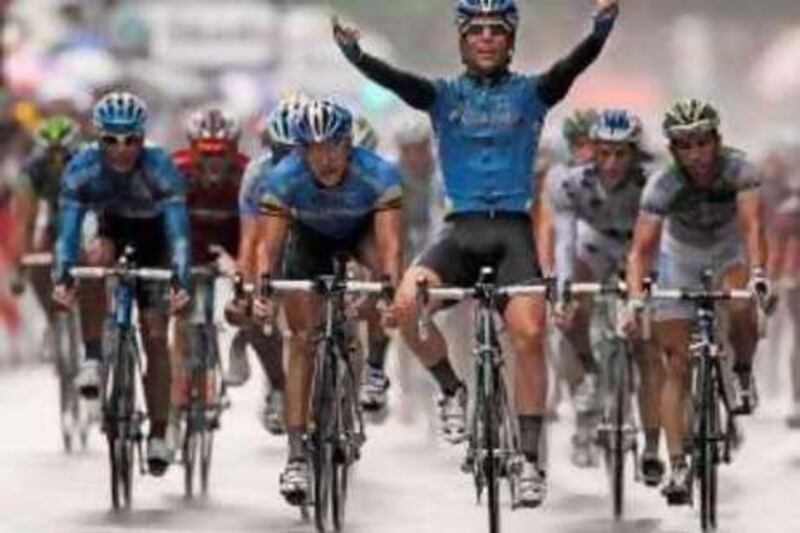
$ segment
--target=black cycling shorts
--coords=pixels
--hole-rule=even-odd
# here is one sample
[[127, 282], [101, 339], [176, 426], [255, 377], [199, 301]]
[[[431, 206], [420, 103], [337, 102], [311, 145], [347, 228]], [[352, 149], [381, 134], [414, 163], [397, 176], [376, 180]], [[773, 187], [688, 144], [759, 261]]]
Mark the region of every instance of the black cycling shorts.
[[[146, 218], [128, 218], [105, 214], [100, 219], [99, 235], [113, 242], [115, 254], [120, 257], [127, 246], [132, 246], [134, 250], [134, 260], [137, 267], [158, 268], [169, 268], [169, 252], [170, 248], [166, 238], [162, 217]], [[164, 282], [140, 281], [136, 284], [135, 297], [140, 310], [166, 310], [167, 286]]]
[[329, 275], [334, 273], [334, 261], [336, 257], [344, 257], [350, 259], [358, 259], [360, 255], [360, 247], [372, 229], [372, 216], [344, 239], [335, 239], [325, 236], [303, 224], [296, 222], [292, 223], [284, 259], [284, 278], [296, 280], [305, 279], [315, 279], [322, 275]]
[[494, 268], [496, 282], [501, 285], [516, 284], [532, 281], [541, 278], [541, 272], [537, 258], [529, 214], [523, 213], [467, 213], [450, 215], [446, 220], [446, 224], [432, 245], [427, 248], [414, 263], [432, 270], [441, 278], [443, 284], [466, 287], [476, 283], [481, 269], [486, 266]]

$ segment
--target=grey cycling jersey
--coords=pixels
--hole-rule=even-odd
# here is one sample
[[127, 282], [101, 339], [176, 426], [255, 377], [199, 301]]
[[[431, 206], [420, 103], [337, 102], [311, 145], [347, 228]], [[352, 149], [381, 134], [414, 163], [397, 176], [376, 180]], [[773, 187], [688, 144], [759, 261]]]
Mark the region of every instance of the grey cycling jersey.
[[579, 235], [588, 235], [593, 232], [578, 232], [578, 222], [587, 225], [597, 234], [622, 245], [615, 248], [623, 250], [632, 237], [633, 230], [639, 210], [640, 200], [647, 177], [648, 171], [643, 165], [635, 165], [628, 177], [614, 187], [607, 187], [602, 183], [595, 165], [591, 163], [585, 165], [568, 167], [562, 166], [555, 167], [550, 173], [547, 180], [547, 193], [553, 212], [556, 237], [556, 269], [560, 279], [571, 279], [573, 274], [576, 250], [580, 246]]
[[641, 211], [662, 217], [666, 220], [664, 230], [665, 242], [662, 246], [687, 246], [705, 249], [721, 243], [738, 240], [737, 219], [737, 200], [739, 193], [760, 187], [761, 180], [755, 167], [747, 161], [743, 152], [725, 148], [720, 155], [718, 176], [709, 188], [696, 188], [675, 163], [661, 171], [647, 184], [642, 199]]

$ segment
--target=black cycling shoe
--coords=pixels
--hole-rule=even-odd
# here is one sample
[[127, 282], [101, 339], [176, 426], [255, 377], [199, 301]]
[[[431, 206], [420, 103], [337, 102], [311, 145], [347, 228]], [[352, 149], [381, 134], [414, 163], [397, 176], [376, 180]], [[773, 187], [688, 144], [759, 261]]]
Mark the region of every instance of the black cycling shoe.
[[640, 470], [644, 484], [649, 487], [656, 487], [661, 484], [665, 471], [665, 466], [663, 461], [659, 458], [657, 454], [651, 454], [646, 452], [642, 454], [640, 462]]

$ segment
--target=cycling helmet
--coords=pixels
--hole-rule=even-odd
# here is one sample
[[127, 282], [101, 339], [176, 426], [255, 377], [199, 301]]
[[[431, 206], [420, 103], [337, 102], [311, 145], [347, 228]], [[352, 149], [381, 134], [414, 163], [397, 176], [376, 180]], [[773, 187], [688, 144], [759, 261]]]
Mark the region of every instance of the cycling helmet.
[[517, 6], [515, 0], [456, 0], [456, 23], [459, 29], [463, 30], [473, 18], [484, 17], [499, 18], [507, 27], [512, 33], [516, 31], [519, 21], [519, 16]]
[[662, 126], [665, 136], [671, 139], [695, 132], [717, 131], [720, 124], [719, 112], [710, 103], [695, 99], [687, 99], [676, 103], [669, 109], [665, 115]]
[[379, 137], [376, 130], [366, 118], [362, 116], [355, 117], [352, 128], [353, 130], [353, 144], [356, 146], [360, 146], [371, 150], [375, 150], [379, 143]]
[[232, 116], [216, 107], [210, 107], [193, 112], [186, 125], [186, 132], [190, 143], [201, 151], [220, 151], [237, 145], [241, 132], [238, 122]]
[[38, 149], [45, 150], [52, 148], [61, 148], [71, 150], [76, 146], [79, 140], [80, 130], [78, 123], [67, 115], [55, 115], [42, 120], [34, 132], [33, 139]]
[[146, 105], [142, 99], [132, 93], [115, 91], [104, 95], [94, 106], [92, 113], [92, 122], [97, 129], [104, 132], [119, 134], [143, 134], [148, 117], [148, 113]]
[[410, 115], [403, 118], [395, 130], [394, 134], [394, 138], [397, 145], [404, 146], [420, 143], [431, 140], [432, 136], [431, 128], [428, 120], [422, 116]]
[[293, 127], [294, 135], [298, 142], [304, 144], [315, 142], [324, 142], [347, 136], [351, 136], [353, 119], [350, 111], [340, 105], [329, 100], [313, 100], [308, 102], [294, 121]]
[[595, 109], [591, 108], [579, 109], [575, 111], [568, 117], [564, 121], [562, 127], [562, 135], [569, 144], [574, 144], [579, 137], [589, 137], [593, 125], [598, 119], [599, 114]]
[[278, 104], [267, 117], [260, 129], [261, 133], [261, 138], [270, 144], [275, 145], [293, 146], [297, 144], [297, 140], [294, 134], [293, 124], [296, 119], [301, 113], [308, 100], [302, 95], [296, 95], [290, 98], [281, 100]]
[[602, 112], [592, 126], [590, 130], [590, 138], [595, 141], [626, 143], [637, 145], [641, 142], [643, 128], [641, 120], [635, 115], [626, 110], [616, 109], [609, 109]]

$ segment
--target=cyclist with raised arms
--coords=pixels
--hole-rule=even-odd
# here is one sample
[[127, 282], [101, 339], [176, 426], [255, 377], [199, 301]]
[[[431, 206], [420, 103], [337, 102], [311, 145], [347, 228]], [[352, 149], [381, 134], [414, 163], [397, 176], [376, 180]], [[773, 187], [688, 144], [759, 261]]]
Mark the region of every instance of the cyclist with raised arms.
[[[334, 258], [343, 253], [363, 264], [377, 277], [387, 277], [395, 285], [399, 279], [402, 267], [401, 232], [401, 184], [399, 174], [393, 166], [369, 150], [352, 146], [352, 115], [346, 108], [327, 100], [313, 100], [306, 105], [296, 121], [295, 136], [301, 147], [261, 177], [259, 184], [262, 214], [259, 220], [259, 230], [263, 235], [259, 263], [267, 273], [277, 274], [281, 255], [288, 238], [284, 260], [284, 277], [291, 279], [314, 279], [321, 275], [333, 273]], [[313, 340], [321, 309], [317, 297], [305, 294], [288, 294], [282, 304], [291, 334], [285, 416], [289, 445], [288, 463], [280, 479], [281, 492], [291, 504], [300, 504], [306, 500], [310, 484], [304, 446], [313, 359]], [[254, 309], [259, 316], [270, 317], [273, 313], [271, 301], [258, 298]], [[382, 308], [385, 320], [391, 323], [393, 308]]]
[[[455, 7], [460, 53], [466, 71], [458, 77], [433, 81], [395, 68], [361, 50], [358, 30], [334, 25], [334, 37], [348, 60], [369, 78], [394, 92], [411, 107], [428, 113], [437, 136], [446, 198], [447, 225], [439, 240], [426, 250], [404, 277], [396, 301], [405, 340], [435, 378], [441, 389], [440, 415], [445, 437], [454, 443], [466, 439], [466, 388], [449, 363], [446, 344], [439, 330], [433, 329], [423, 342], [416, 330], [416, 288], [419, 279], [427, 279], [432, 287], [440, 284], [467, 285], [474, 283], [482, 266], [493, 266], [500, 284], [521, 283], [540, 276], [531, 217], [535, 201], [531, 176], [540, 132], [548, 111], [565, 96], [576, 78], [598, 57], [610, 33], [618, 12], [618, 0], [596, 0], [597, 11], [592, 31], [571, 53], [540, 75], [522, 75], [510, 70], [519, 19], [515, 0], [458, 0]], [[522, 297], [512, 299], [502, 310], [518, 355], [516, 388], [516, 401], [525, 460], [521, 469], [519, 498], [522, 505], [539, 506], [545, 495], [545, 475], [537, 456], [546, 402], [547, 374], [544, 353], [545, 305], [542, 298]]]
[[[727, 288], [750, 286], [768, 287], [765, 270], [765, 241], [761, 218], [760, 176], [742, 152], [726, 147], [719, 132], [720, 116], [710, 103], [691, 98], [677, 103], [666, 112], [662, 130], [669, 141], [672, 163], [649, 180], [643, 194], [627, 268], [629, 307], [626, 327], [630, 333], [637, 330], [636, 314], [642, 305], [644, 279], [651, 273], [653, 253], [658, 252], [657, 282], [660, 287], [671, 288], [700, 287], [702, 271], [711, 269], [720, 285]], [[657, 302], [653, 332], [656, 345], [665, 358], [665, 380], [644, 378], [642, 383], [651, 402], [661, 401], [661, 422], [666, 435], [671, 471], [664, 493], [673, 502], [689, 502], [691, 477], [685, 447], [687, 403], [690, 399], [689, 380], [689, 349], [694, 311], [692, 305], [678, 302]], [[757, 404], [751, 366], [759, 334], [755, 314], [749, 302], [735, 302], [728, 306], [730, 322], [728, 334], [734, 354], [735, 411], [749, 414]]]
[[[170, 310], [176, 313], [185, 308], [189, 300], [190, 251], [189, 228], [184, 181], [167, 152], [159, 147], [145, 144], [144, 139], [148, 113], [145, 103], [137, 96], [127, 92], [111, 92], [99, 99], [92, 110], [92, 122], [99, 140], [85, 146], [71, 159], [64, 172], [59, 200], [58, 236], [55, 247], [54, 284], [53, 297], [58, 304], [69, 308], [75, 300], [77, 287], [68, 282], [68, 270], [79, 261], [82, 221], [88, 209], [99, 211], [101, 220], [100, 236], [92, 240], [83, 251], [88, 264], [96, 266], [110, 265], [129, 244], [134, 248], [136, 266], [157, 267], [168, 265], [175, 271], [180, 289], [170, 291]], [[163, 304], [164, 291], [161, 284], [138, 283], [136, 294], [142, 338], [148, 362], [145, 389], [150, 425], [147, 453], [149, 471], [155, 475], [163, 475], [169, 465], [170, 451], [165, 440], [170, 404], [171, 370], [167, 341], [168, 313]], [[83, 394], [99, 394], [102, 353], [88, 353], [79, 375]], [[88, 331], [87, 341], [101, 342], [104, 318], [91, 316], [92, 321], [84, 329]]]

